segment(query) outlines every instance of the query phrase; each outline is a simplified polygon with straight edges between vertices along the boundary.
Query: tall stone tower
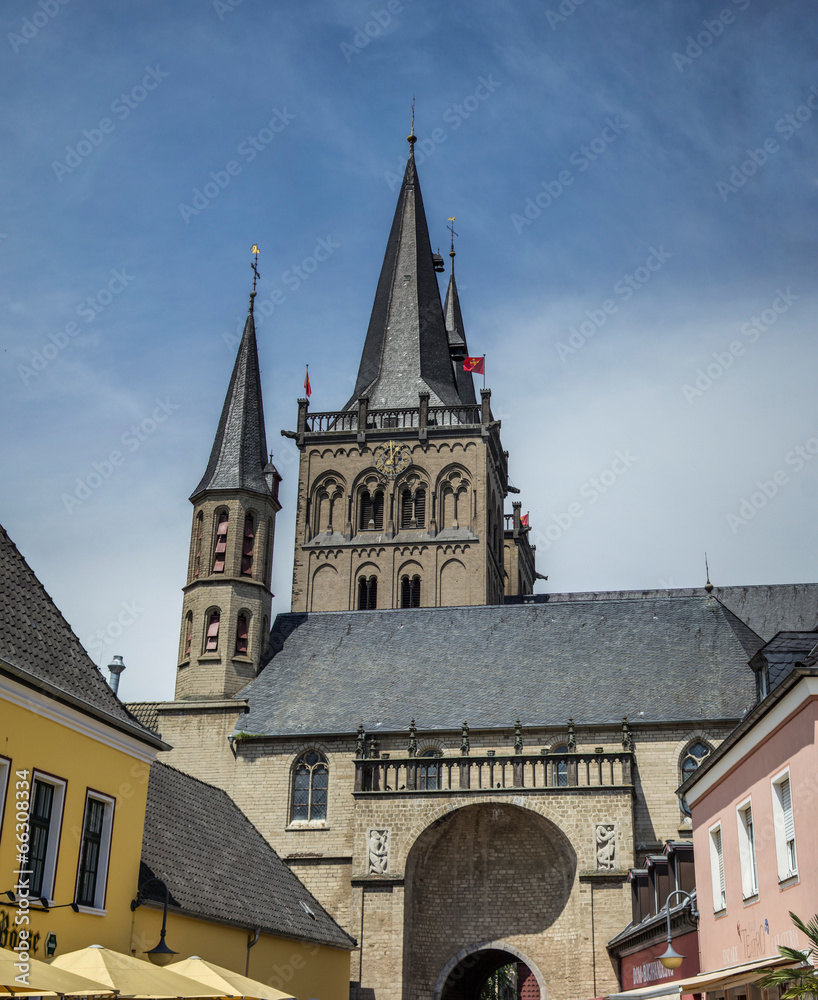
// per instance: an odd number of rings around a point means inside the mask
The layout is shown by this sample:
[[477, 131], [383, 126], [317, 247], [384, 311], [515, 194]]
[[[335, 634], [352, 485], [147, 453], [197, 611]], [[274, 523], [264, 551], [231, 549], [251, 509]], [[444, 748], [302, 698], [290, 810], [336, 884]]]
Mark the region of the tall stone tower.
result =
[[504, 601], [504, 498], [508, 491], [507, 459], [490, 406], [490, 390], [482, 390], [478, 403], [471, 376], [462, 369], [468, 351], [453, 266], [444, 311], [435, 273], [444, 269], [442, 257], [432, 252], [410, 134], [410, 152], [379, 279], [354, 392], [342, 411], [310, 414], [308, 400], [299, 400], [297, 430], [287, 434], [297, 440], [300, 458], [292, 605], [295, 612], [496, 604]]
[[175, 699], [228, 699], [255, 677], [269, 638], [272, 594], [270, 588], [276, 513], [281, 509], [278, 499], [279, 474], [268, 458], [253, 311], [254, 292], [207, 468], [190, 499], [194, 507], [188, 573], [184, 594]]

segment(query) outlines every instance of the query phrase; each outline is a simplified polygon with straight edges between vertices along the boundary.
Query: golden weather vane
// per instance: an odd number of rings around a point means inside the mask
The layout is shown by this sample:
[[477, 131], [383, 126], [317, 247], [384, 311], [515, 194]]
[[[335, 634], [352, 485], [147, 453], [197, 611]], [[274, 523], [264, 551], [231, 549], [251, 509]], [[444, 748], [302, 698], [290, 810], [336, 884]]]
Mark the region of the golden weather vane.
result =
[[251, 253], [255, 254], [255, 260], [250, 264], [254, 274], [253, 285], [253, 290], [255, 293], [257, 281], [260, 279], [260, 273], [257, 268], [259, 249], [255, 243], [251, 248]]

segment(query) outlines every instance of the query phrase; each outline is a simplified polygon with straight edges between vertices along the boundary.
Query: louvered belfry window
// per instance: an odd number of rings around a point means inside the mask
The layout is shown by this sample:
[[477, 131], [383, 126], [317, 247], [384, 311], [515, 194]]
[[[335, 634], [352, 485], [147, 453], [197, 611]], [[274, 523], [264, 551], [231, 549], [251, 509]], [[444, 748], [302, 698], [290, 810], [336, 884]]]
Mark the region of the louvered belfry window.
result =
[[425, 523], [426, 491], [422, 489], [416, 490], [414, 494], [408, 489], [404, 489], [401, 498], [401, 529], [410, 529], [416, 527], [424, 527]]
[[420, 577], [416, 575], [411, 578], [404, 576], [401, 582], [401, 608], [416, 608], [420, 607]]
[[241, 569], [242, 575], [252, 575], [254, 545], [255, 527], [253, 514], [247, 514], [245, 518], [242, 554]]
[[213, 570], [214, 573], [223, 573], [225, 569], [229, 516], [228, 512], [224, 511], [219, 514], [216, 532], [216, 542], [214, 555]]
[[192, 612], [188, 612], [185, 621], [185, 638], [184, 659], [189, 659], [191, 654], [192, 632]]
[[201, 567], [201, 553], [203, 534], [203, 513], [200, 511], [196, 519], [193, 575], [194, 578], [199, 576]]
[[240, 614], [237, 621], [236, 644], [235, 650], [237, 654], [246, 655], [248, 651], [248, 620], [246, 614]]
[[377, 579], [374, 575], [368, 578], [361, 576], [358, 581], [358, 610], [373, 610], [377, 608]]
[[360, 496], [360, 517], [359, 530], [383, 530], [384, 496], [383, 492], [379, 490], [372, 494], [365, 489]]
[[220, 623], [220, 612], [216, 610], [209, 614], [207, 626], [205, 648], [205, 652], [216, 652], [218, 649], [218, 642]]

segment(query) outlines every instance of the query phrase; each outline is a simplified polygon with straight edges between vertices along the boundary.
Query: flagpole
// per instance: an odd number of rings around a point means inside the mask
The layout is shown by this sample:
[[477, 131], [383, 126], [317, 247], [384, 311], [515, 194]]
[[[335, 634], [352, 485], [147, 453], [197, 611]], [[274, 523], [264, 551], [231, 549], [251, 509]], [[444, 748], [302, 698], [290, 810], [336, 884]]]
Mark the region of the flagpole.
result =
[[486, 385], [485, 362], [485, 358], [486, 356], [484, 353], [483, 358], [483, 388], [485, 391]]

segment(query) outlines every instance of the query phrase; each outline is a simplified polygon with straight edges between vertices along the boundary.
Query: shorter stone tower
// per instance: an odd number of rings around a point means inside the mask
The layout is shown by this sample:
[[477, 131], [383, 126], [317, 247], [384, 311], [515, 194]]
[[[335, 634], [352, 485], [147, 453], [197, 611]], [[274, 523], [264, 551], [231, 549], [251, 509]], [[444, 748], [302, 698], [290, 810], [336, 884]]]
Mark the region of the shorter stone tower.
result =
[[206, 472], [190, 498], [194, 508], [188, 572], [184, 595], [175, 699], [229, 699], [256, 675], [269, 638], [272, 594], [270, 586], [280, 475], [268, 459], [253, 309], [255, 292], [251, 294], [249, 312]]

